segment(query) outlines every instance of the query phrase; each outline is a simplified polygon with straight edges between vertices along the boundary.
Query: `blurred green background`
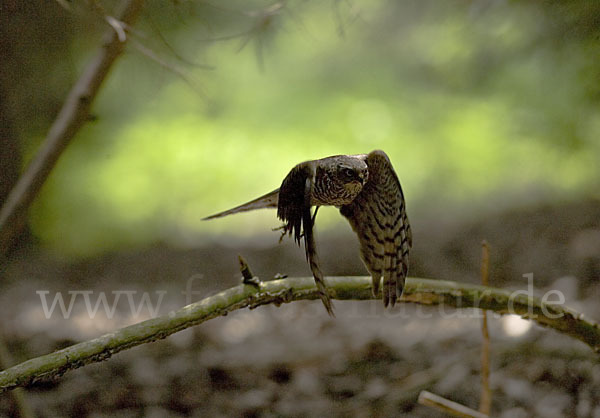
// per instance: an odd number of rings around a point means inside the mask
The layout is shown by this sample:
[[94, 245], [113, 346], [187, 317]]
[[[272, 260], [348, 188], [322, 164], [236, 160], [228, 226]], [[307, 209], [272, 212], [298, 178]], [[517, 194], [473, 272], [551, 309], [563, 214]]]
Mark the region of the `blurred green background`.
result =
[[[273, 213], [240, 216], [207, 224], [199, 219], [275, 189], [292, 166], [303, 160], [382, 149], [388, 153], [402, 181], [411, 214], [466, 216], [531, 204], [598, 196], [600, 149], [598, 2], [411, 1], [293, 2], [278, 3], [229, 1], [224, 3], [186, 2], [149, 3], [126, 54], [116, 65], [93, 108], [95, 120], [81, 131], [61, 159], [31, 213], [31, 229], [44, 245], [66, 256], [93, 256], [109, 250], [166, 242], [177, 245], [196, 243], [211, 235], [249, 236], [276, 226]], [[41, 141], [56, 110], [89, 57], [104, 25], [84, 7], [68, 11], [53, 3], [44, 6], [48, 37], [42, 49], [31, 32], [9, 47], [28, 56], [20, 86], [4, 85], [12, 91], [7, 102], [25, 164]], [[334, 210], [320, 214], [319, 228], [326, 230], [337, 222]], [[35, 109], [19, 112], [35, 101]]]
[[[258, 277], [310, 275], [303, 250], [287, 239], [279, 246], [275, 211], [261, 211], [205, 222], [200, 219], [274, 190], [293, 166], [303, 160], [384, 149], [402, 181], [414, 238], [409, 276], [480, 283], [481, 239], [490, 241], [490, 284], [498, 287], [526, 289], [525, 273], [535, 275], [535, 294], [559, 290], [568, 304], [593, 319], [600, 316], [600, 0], [240, 1], [147, 1], [138, 22], [130, 32], [126, 53], [116, 62], [92, 108], [92, 116], [61, 157], [29, 213], [28, 224], [5, 261], [0, 258], [0, 335], [13, 359], [0, 359], [0, 367], [35, 357], [148, 318], [145, 312], [135, 314], [115, 292], [166, 296], [158, 313], [164, 315], [191, 302], [183, 292], [193, 288], [193, 301], [240, 283], [237, 254], [243, 254]], [[66, 374], [59, 380], [40, 384], [25, 394], [39, 416], [249, 416], [440, 416], [416, 402], [422, 388], [474, 408], [479, 403], [481, 319], [469, 311], [442, 313], [434, 308], [404, 304], [386, 311], [380, 302], [336, 301], [336, 319], [329, 318], [318, 301], [242, 310]], [[102, 9], [111, 13], [120, 0], [0, 1], [0, 203], [33, 156], [107, 28]], [[600, 417], [600, 364], [587, 345], [513, 317], [490, 318], [494, 417]], [[355, 235], [334, 207], [321, 209], [317, 221], [317, 243], [325, 275], [365, 275]], [[116, 314], [91, 316], [81, 298], [73, 304], [73, 316], [44, 316], [39, 290], [51, 296], [77, 291], [107, 296]], [[19, 416], [9, 396], [0, 397], [0, 416]]]

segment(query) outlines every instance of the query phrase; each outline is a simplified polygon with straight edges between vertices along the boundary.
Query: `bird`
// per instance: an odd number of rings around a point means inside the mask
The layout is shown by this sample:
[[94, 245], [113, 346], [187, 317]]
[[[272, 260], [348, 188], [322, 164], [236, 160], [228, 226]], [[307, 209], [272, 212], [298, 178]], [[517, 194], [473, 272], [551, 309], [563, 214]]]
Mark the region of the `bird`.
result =
[[[361, 258], [372, 278], [372, 290], [374, 297], [378, 296], [380, 285], [383, 277], [382, 299], [384, 307], [393, 306], [402, 294], [409, 267], [409, 255], [412, 245], [412, 234], [406, 211], [404, 195], [397, 175], [387, 154], [379, 149], [366, 154], [340, 155], [302, 162], [293, 167], [278, 189], [228, 210], [203, 218], [209, 220], [243, 212], [266, 208], [276, 208], [278, 218], [283, 222], [281, 239], [286, 235], [292, 236], [299, 246], [303, 238], [307, 259], [321, 299], [328, 313], [334, 317], [333, 306], [326, 288], [316, 247], [313, 230], [316, 215], [320, 206], [335, 206], [348, 221], [359, 240]], [[311, 213], [313, 205], [316, 209]]]

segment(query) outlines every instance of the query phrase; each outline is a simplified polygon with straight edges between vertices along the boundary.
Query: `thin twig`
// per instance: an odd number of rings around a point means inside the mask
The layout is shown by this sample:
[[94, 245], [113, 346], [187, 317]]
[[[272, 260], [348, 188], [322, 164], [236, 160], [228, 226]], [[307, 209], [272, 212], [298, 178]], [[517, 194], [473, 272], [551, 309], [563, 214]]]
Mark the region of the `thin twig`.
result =
[[245, 259], [240, 255], [238, 255], [238, 260], [240, 264], [240, 270], [242, 274], [244, 281], [248, 281], [252, 280], [254, 276], [251, 271]]
[[[155, 21], [150, 15], [146, 15], [146, 20], [152, 28], [154, 33], [165, 47], [169, 50], [170, 54], [176, 58], [180, 62], [188, 66], [194, 67], [206, 70], [214, 70], [215, 66], [210, 65], [206, 64], [202, 64], [194, 62], [182, 56], [171, 44], [165, 37]], [[139, 37], [143, 39], [145, 37], [135, 31], [133, 33]]]
[[109, 15], [105, 15], [105, 21], [113, 28], [118, 37], [119, 41], [123, 43], [127, 40], [126, 30], [125, 29], [125, 25], [119, 20]]
[[[123, 328], [94, 339], [30, 360], [0, 372], [0, 391], [20, 386], [27, 386], [39, 380], [58, 377], [67, 371], [95, 362], [106, 360], [114, 354], [132, 347], [164, 338], [174, 333], [214, 318], [246, 307], [253, 308], [268, 304], [278, 305], [299, 300], [316, 299], [320, 297], [313, 276], [260, 282], [258, 286], [239, 285], [165, 315]], [[490, 310], [500, 314], [508, 313], [517, 314], [584, 342], [596, 351], [600, 352], [600, 329], [598, 323], [590, 320], [562, 305], [546, 304], [539, 299], [517, 292], [463, 283], [428, 279], [410, 278], [406, 283], [403, 295], [399, 302], [432, 305], [441, 305], [458, 308], [477, 308]], [[327, 290], [332, 298], [340, 300], [366, 300], [380, 298], [372, 295], [371, 277], [325, 277]]]
[[[120, 40], [115, 28], [111, 27], [105, 34], [101, 45], [77, 82], [71, 90], [40, 148], [27, 168], [11, 191], [0, 211], [0, 255], [5, 254], [11, 246], [14, 239], [24, 226], [28, 209], [33, 201], [64, 150], [82, 126], [89, 120], [90, 108], [102, 84], [116, 60], [124, 50], [125, 43]], [[121, 4], [121, 11], [118, 15], [118, 20], [121, 28], [126, 28], [134, 23], [142, 8], [145, 0], [124, 0]]]
[[427, 391], [422, 391], [419, 395], [418, 402], [423, 405], [428, 406], [450, 415], [461, 418], [487, 418], [488, 416], [477, 411]]
[[[481, 393], [479, 411], [480, 412], [486, 415], [490, 415], [492, 395], [489, 382], [490, 370], [490, 341], [487, 316], [487, 311], [483, 310], [482, 321], [482, 334], [483, 338], [482, 342], [481, 363]], [[481, 277], [483, 286], [488, 286], [489, 282], [489, 248], [488, 243], [484, 240], [482, 243]]]
[[136, 39], [130, 39], [130, 44], [143, 55], [155, 62], [167, 70], [178, 76], [192, 88], [197, 93], [202, 97], [206, 99], [206, 93], [203, 92], [199, 85], [198, 85], [191, 80], [189, 76], [189, 72], [174, 63], [170, 63], [163, 59], [156, 53], [152, 50], [144, 45]]
[[260, 281], [258, 277], [254, 276], [248, 264], [244, 258], [240, 255], [238, 255], [238, 259], [240, 266], [240, 270], [242, 274], [242, 280], [244, 284], [248, 284], [256, 286], [260, 286]]
[[[491, 400], [491, 394], [489, 384], [489, 375], [490, 371], [489, 360], [489, 347], [490, 343], [489, 336], [487, 318], [487, 311], [483, 309], [482, 316], [482, 331], [483, 337], [481, 358], [482, 368], [482, 388], [479, 411], [476, 411], [468, 407], [427, 391], [422, 391], [419, 396], [418, 401], [420, 404], [425, 405], [457, 417], [476, 418], [485, 417], [489, 416]], [[487, 287], [489, 280], [489, 248], [485, 239], [482, 243], [482, 254], [481, 273], [482, 285]]]

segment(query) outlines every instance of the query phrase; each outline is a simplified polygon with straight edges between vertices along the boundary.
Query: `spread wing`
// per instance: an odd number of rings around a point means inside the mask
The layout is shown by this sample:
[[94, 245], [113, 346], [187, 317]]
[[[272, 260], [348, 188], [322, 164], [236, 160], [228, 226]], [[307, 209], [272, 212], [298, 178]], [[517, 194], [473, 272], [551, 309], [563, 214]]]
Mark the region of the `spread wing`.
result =
[[313, 231], [314, 217], [311, 213], [311, 199], [314, 183], [315, 174], [314, 161], [309, 161], [298, 165], [287, 175], [282, 184], [279, 193], [277, 216], [284, 222], [283, 232], [294, 236], [295, 241], [300, 245], [300, 239], [304, 237], [306, 256], [318, 289], [320, 298], [330, 316], [334, 316], [332, 304], [324, 282], [324, 277], [321, 271]]
[[226, 216], [233, 214], [249, 211], [266, 208], [276, 208], [278, 204], [279, 189], [269, 193], [251, 201], [225, 211], [204, 218], [201, 220], [209, 220]]
[[360, 242], [362, 258], [372, 277], [374, 294], [378, 293], [380, 280], [383, 275], [383, 301], [385, 306], [394, 305], [397, 299], [402, 293], [409, 266], [409, 252], [412, 245], [412, 235], [406, 212], [404, 197], [400, 183], [388, 157], [383, 151], [373, 151], [365, 157], [368, 168], [368, 180], [359, 194], [351, 203], [340, 208], [341, 214], [347, 218], [352, 228], [358, 236]]
[[[308, 224], [306, 222], [305, 216], [306, 211], [310, 212], [310, 200], [314, 178], [314, 171], [310, 161], [296, 165], [284, 179], [280, 188], [277, 209], [277, 215], [284, 223], [283, 229], [285, 233], [293, 234], [295, 241], [299, 244], [304, 230], [312, 227], [312, 223]], [[305, 245], [306, 243], [306, 234], [305, 236]]]

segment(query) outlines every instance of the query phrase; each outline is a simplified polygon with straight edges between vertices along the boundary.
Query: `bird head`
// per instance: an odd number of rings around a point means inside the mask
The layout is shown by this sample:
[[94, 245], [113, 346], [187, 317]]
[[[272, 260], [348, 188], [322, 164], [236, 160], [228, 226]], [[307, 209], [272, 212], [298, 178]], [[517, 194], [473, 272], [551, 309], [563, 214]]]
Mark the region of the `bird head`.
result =
[[336, 178], [342, 183], [344, 188], [353, 195], [358, 194], [368, 179], [368, 168], [365, 161], [363, 159], [355, 158], [348, 158], [339, 163], [337, 166]]
[[368, 168], [365, 159], [366, 155], [340, 155], [329, 157], [316, 161], [315, 185], [311, 202], [314, 206], [322, 206], [326, 205], [339, 206], [345, 205], [351, 203], [362, 190], [368, 179]]

